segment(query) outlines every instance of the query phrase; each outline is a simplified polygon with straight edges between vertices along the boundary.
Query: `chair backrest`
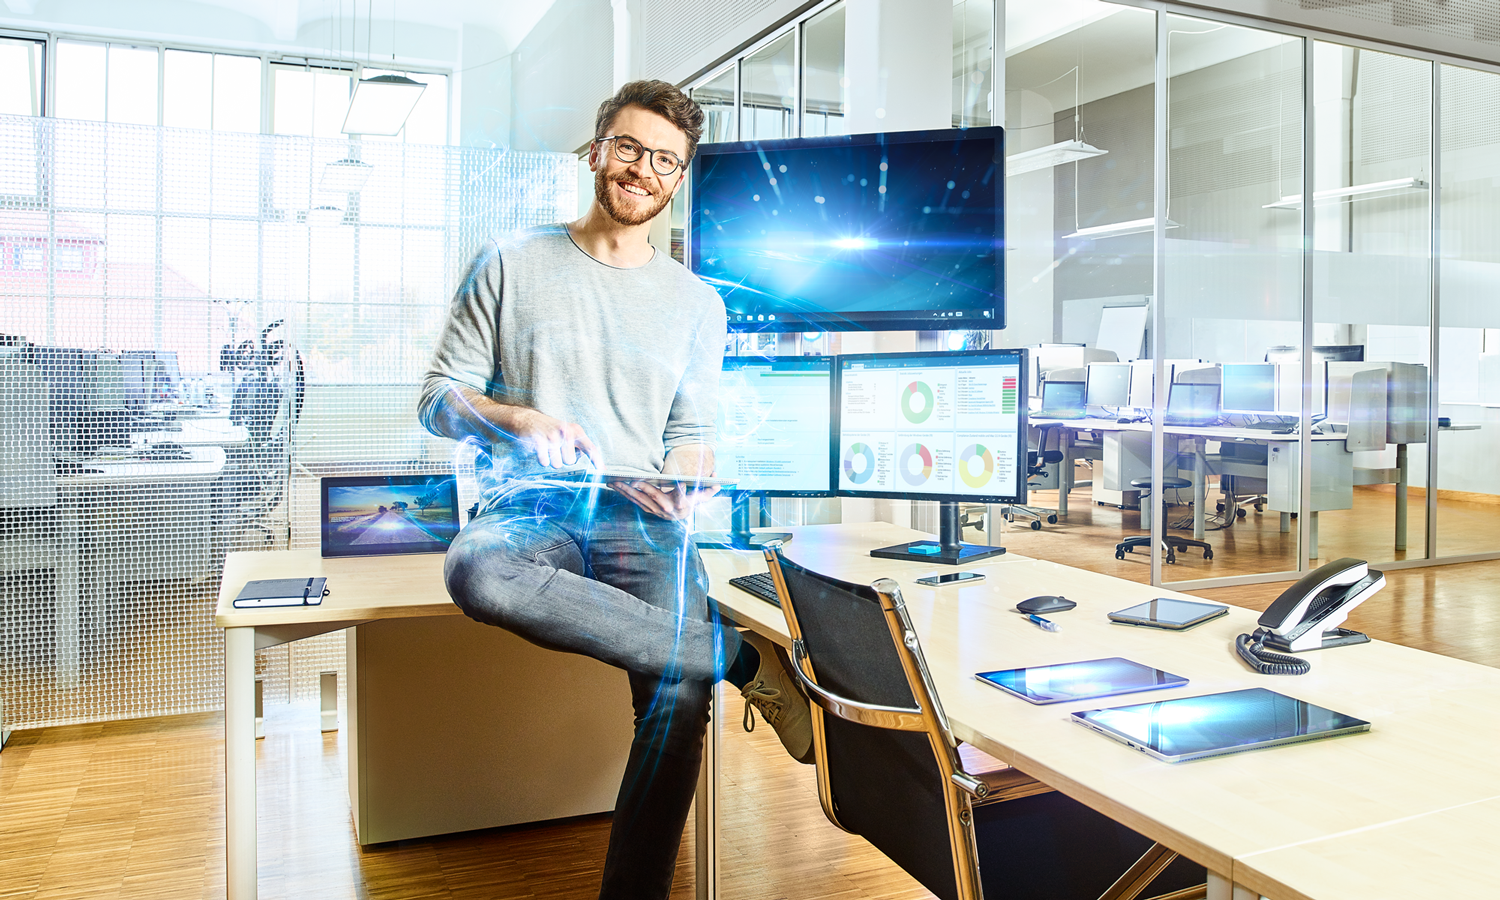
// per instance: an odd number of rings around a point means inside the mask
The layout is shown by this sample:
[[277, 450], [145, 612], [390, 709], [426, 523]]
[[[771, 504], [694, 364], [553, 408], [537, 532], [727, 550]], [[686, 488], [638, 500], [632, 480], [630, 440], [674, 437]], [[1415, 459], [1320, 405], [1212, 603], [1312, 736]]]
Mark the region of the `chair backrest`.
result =
[[861, 835], [936, 895], [951, 900], [973, 897], [977, 868], [967, 795], [953, 784], [953, 773], [962, 772], [953, 738], [936, 696], [896, 582], [884, 579], [868, 587], [848, 583], [802, 568], [782, 558], [776, 544], [764, 551], [794, 640], [794, 660], [811, 697], [820, 799], [829, 819], [844, 830]]
[[38, 368], [26, 361], [20, 353], [0, 351], [0, 508], [33, 507], [52, 507], [58, 502], [50, 428], [49, 384]]

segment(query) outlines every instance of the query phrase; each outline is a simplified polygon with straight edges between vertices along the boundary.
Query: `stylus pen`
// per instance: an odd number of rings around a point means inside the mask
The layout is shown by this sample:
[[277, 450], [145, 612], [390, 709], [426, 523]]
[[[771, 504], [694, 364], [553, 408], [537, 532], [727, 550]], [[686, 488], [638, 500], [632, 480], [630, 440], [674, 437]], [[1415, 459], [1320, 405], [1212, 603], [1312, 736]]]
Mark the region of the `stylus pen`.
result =
[[1059, 632], [1060, 628], [1056, 623], [1035, 614], [1028, 614], [1027, 619], [1045, 631], [1054, 632]]

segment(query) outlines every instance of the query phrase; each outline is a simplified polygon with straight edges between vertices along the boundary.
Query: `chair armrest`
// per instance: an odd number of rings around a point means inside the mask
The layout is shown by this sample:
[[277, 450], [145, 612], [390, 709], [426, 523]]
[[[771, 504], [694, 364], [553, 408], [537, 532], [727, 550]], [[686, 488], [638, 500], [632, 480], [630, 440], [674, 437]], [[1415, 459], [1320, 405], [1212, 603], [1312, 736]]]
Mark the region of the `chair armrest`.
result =
[[1053, 791], [1051, 787], [1014, 768], [1006, 768], [972, 775], [962, 772], [955, 772], [952, 776], [953, 782], [970, 794], [974, 805], [980, 805], [1017, 799]]
[[842, 719], [864, 725], [891, 730], [923, 732], [927, 730], [922, 710], [918, 708], [906, 708], [890, 707], [864, 703], [839, 696], [822, 688], [804, 674], [803, 665], [806, 660], [805, 646], [801, 640], [793, 640], [793, 673], [810, 700], [826, 711]]

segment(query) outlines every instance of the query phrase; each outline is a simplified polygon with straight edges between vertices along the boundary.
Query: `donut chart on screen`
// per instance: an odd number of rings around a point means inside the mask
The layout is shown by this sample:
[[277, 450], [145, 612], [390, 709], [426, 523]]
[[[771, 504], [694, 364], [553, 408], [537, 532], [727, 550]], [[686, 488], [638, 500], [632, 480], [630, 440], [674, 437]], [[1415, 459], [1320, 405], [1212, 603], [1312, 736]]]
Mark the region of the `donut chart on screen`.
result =
[[[935, 401], [932, 389], [926, 383], [919, 381], [913, 381], [903, 391], [900, 407], [903, 417], [912, 424], [922, 424], [930, 417], [935, 407]], [[912, 400], [914, 396], [921, 396], [924, 402], [921, 411], [912, 408]]]
[[[843, 458], [843, 467], [845, 475], [851, 483], [858, 485], [869, 481], [875, 471], [875, 455], [871, 448], [863, 443], [856, 442], [849, 446]], [[863, 458], [864, 466], [862, 471], [856, 472], [855, 467], [856, 458]]]
[[[906, 446], [901, 453], [898, 467], [902, 478], [908, 485], [919, 486], [925, 483], [931, 476], [933, 467], [932, 453], [924, 446], [918, 443], [913, 443]], [[920, 457], [922, 466], [919, 472], [913, 473], [910, 469], [910, 462], [914, 456]]]
[[[977, 489], [983, 488], [991, 479], [994, 469], [994, 458], [988, 449], [976, 443], [968, 446], [960, 455], [958, 468], [961, 479], [967, 486]], [[977, 475], [971, 474], [971, 463], [977, 456], [982, 462], [981, 472]]]

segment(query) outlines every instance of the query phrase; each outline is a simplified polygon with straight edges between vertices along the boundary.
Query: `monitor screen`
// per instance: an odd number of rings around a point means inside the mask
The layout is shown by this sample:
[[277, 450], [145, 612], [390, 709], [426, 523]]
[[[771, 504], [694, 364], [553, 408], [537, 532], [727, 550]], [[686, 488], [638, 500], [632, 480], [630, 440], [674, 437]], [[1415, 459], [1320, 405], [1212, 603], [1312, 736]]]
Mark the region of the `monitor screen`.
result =
[[1198, 420], [1208, 420], [1214, 418], [1219, 410], [1219, 400], [1220, 384], [1188, 383], [1177, 383], [1170, 386], [1167, 413], [1169, 417]]
[[833, 496], [832, 432], [833, 358], [826, 356], [784, 357], [725, 357], [720, 384], [717, 419], [716, 476], [736, 481], [736, 490], [776, 496]]
[[1044, 381], [1041, 390], [1041, 409], [1045, 411], [1082, 411], [1085, 407], [1085, 383], [1074, 381]]
[[1117, 408], [1128, 406], [1131, 367], [1130, 363], [1090, 363], [1087, 368], [1086, 405], [1098, 407]]
[[1276, 367], [1275, 363], [1233, 364], [1226, 363], [1222, 367], [1222, 411], [1229, 413], [1272, 414], [1276, 412]]
[[148, 401], [148, 386], [146, 382], [147, 371], [146, 366], [147, 360], [140, 357], [126, 354], [121, 356], [122, 392], [124, 404], [128, 409], [140, 409], [145, 407]]
[[158, 398], [169, 399], [177, 399], [180, 395], [180, 373], [177, 353], [173, 351], [156, 351], [155, 356], [158, 366], [155, 388], [153, 392]]
[[1365, 358], [1365, 349], [1363, 345], [1314, 345], [1313, 350], [1313, 357], [1314, 361], [1333, 362], [1363, 362]]
[[1021, 349], [943, 353], [871, 354], [838, 357], [838, 488], [840, 496], [987, 502], [1023, 502], [1025, 495], [1026, 405], [1019, 391], [1024, 382], [1025, 354]]
[[1005, 328], [1003, 256], [1003, 129], [996, 127], [972, 128], [701, 145], [691, 170], [690, 267], [723, 296], [731, 330], [798, 331], [996, 329]]
[[322, 478], [322, 553], [324, 557], [381, 555], [446, 551], [460, 528], [455, 475], [376, 475]]

